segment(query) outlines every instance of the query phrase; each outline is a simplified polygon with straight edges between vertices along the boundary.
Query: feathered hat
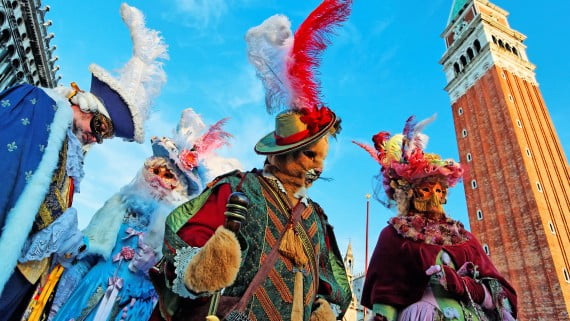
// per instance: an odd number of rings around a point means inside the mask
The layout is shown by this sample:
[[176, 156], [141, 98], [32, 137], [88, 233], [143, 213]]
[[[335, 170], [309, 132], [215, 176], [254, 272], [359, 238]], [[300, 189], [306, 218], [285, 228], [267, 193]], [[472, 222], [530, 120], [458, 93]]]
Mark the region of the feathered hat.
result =
[[152, 99], [158, 95], [166, 80], [166, 75], [162, 67], [162, 63], [159, 59], [167, 59], [167, 47], [158, 31], [146, 28], [143, 14], [135, 8], [123, 3], [120, 10], [123, 21], [128, 26], [133, 44], [133, 56], [119, 72], [118, 77], [114, 77], [103, 68], [95, 64], [88, 66], [92, 76], [90, 92], [102, 102], [98, 107], [98, 111], [110, 118], [113, 124], [114, 135], [129, 141], [135, 141], [142, 143], [144, 139], [144, 122], [148, 117]]
[[[381, 166], [381, 174], [377, 177], [382, 180], [382, 186], [388, 198], [388, 202], [382, 202], [390, 207], [392, 201], [397, 201], [397, 190], [409, 191], [419, 184], [427, 180], [434, 180], [443, 184], [447, 187], [452, 187], [460, 180], [464, 172], [464, 168], [458, 163], [451, 159], [443, 159], [437, 154], [424, 152], [429, 137], [421, 132], [425, 126], [435, 120], [435, 115], [417, 123], [414, 116], [408, 117], [402, 133], [391, 136], [387, 131], [380, 132], [372, 137], [374, 146], [352, 141], [367, 151]], [[379, 195], [375, 195], [380, 199]]]
[[299, 27], [295, 35], [291, 30], [291, 23], [285, 15], [275, 15], [267, 19], [260, 25], [249, 30], [246, 35], [249, 62], [256, 68], [257, 76], [262, 80], [266, 94], [265, 102], [267, 110], [270, 114], [281, 111], [276, 117], [275, 130], [264, 137], [256, 144], [255, 151], [259, 154], [282, 154], [302, 148], [316, 141], [327, 134], [336, 134], [340, 129], [340, 118], [322, 103], [320, 96], [320, 85], [316, 78], [316, 73], [320, 60], [320, 55], [330, 42], [328, 38], [334, 27], [339, 25], [349, 17], [352, 0], [324, 0]]
[[[204, 123], [199, 115], [192, 108], [188, 108], [183, 111], [178, 125], [172, 138], [162, 137], [152, 137], [151, 142], [154, 156], [163, 157], [168, 158], [178, 171], [182, 172], [184, 179], [185, 177], [189, 196], [193, 196], [201, 192], [204, 187], [204, 183], [213, 176], [221, 173], [218, 172], [211, 174], [207, 171], [216, 171], [216, 169], [204, 165], [207, 159], [213, 157], [215, 150], [225, 145], [229, 145], [228, 140], [232, 135], [222, 129], [228, 118], [220, 120], [208, 128]], [[227, 163], [239, 166], [237, 161], [230, 159], [225, 159]]]

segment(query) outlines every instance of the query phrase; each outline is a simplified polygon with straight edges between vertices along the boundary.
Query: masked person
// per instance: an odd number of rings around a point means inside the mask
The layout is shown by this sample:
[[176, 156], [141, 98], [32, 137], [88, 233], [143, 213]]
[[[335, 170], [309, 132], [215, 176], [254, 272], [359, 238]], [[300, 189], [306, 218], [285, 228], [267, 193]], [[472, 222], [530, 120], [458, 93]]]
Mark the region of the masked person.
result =
[[[266, 88], [266, 99], [268, 110], [285, 109], [276, 116], [275, 130], [264, 137], [255, 145], [255, 152], [267, 156], [263, 169], [244, 172], [235, 171], [216, 178], [201, 195], [176, 209], [167, 219], [163, 260], [158, 264], [154, 278], [160, 297], [159, 301], [160, 313], [154, 314], [154, 319], [179, 320], [203, 320], [208, 315], [210, 321], [223, 317], [227, 320], [336, 320], [337, 316], [328, 303], [335, 303], [343, 314], [352, 297], [343, 263], [331, 226], [322, 208], [308, 196], [308, 191], [323, 171], [330, 137], [338, 133], [340, 119], [318, 99], [318, 87], [311, 74], [316, 64], [316, 54], [325, 47], [325, 32], [348, 17], [351, 2], [326, 0], [306, 19], [293, 38], [288, 18], [281, 15], [274, 16], [247, 32], [248, 54]], [[227, 198], [235, 191], [243, 192], [250, 202], [246, 217], [237, 233], [224, 226]], [[223, 289], [217, 308], [209, 302], [219, 297], [214, 292]]]
[[[166, 47], [157, 33], [144, 27], [139, 11], [125, 4], [121, 8], [121, 13], [131, 32], [134, 43], [134, 56], [122, 71], [120, 79], [116, 79], [100, 67], [94, 64], [90, 66], [92, 77], [90, 93], [82, 91], [75, 85], [50, 89], [40, 88], [25, 84], [7, 90], [0, 94], [0, 169], [4, 174], [3, 183], [0, 187], [0, 249], [2, 256], [0, 267], [0, 321], [15, 318], [22, 312], [34, 292], [34, 285], [44, 281], [51, 266], [70, 263], [88, 247], [78, 229], [76, 213], [71, 206], [74, 192], [79, 192], [80, 182], [83, 177], [83, 157], [89, 145], [107, 138], [120, 137], [126, 140], [142, 143], [144, 135], [143, 126], [148, 114], [152, 98], [159, 93], [166, 77], [159, 59], [166, 57]], [[157, 49], [150, 54], [139, 51], [141, 47]], [[43, 282], [38, 288], [44, 288]]]
[[374, 320], [390, 321], [441, 320], [481, 321], [488, 320], [515, 320], [517, 299], [514, 289], [499, 273], [475, 237], [464, 228], [463, 224], [447, 216], [443, 208], [446, 201], [448, 188], [454, 186], [462, 177], [464, 169], [452, 159], [443, 160], [439, 155], [424, 152], [428, 137], [420, 132], [433, 118], [417, 123], [410, 116], [402, 134], [390, 136], [388, 132], [381, 132], [373, 136], [374, 147], [357, 143], [368, 151], [381, 167], [381, 172], [377, 178], [387, 197], [385, 204], [397, 206], [398, 215], [390, 219], [387, 226], [381, 232], [371, 259], [364, 285], [361, 302], [366, 307], [374, 311]]
[[[207, 178], [211, 178], [238, 164], [234, 160], [217, 158], [213, 151], [226, 144], [230, 135], [221, 128], [225, 119], [207, 129], [200, 117], [191, 109], [185, 109], [173, 139], [155, 137], [151, 139], [153, 155], [147, 159], [134, 180], [109, 199], [94, 216], [88, 226], [83, 232], [89, 240], [90, 254], [66, 271], [61, 278], [50, 314], [50, 320], [148, 320], [157, 300], [157, 295], [148, 277], [148, 271], [160, 258], [166, 216], [177, 206], [199, 194], [203, 188]], [[215, 158], [214, 164], [208, 161]]]

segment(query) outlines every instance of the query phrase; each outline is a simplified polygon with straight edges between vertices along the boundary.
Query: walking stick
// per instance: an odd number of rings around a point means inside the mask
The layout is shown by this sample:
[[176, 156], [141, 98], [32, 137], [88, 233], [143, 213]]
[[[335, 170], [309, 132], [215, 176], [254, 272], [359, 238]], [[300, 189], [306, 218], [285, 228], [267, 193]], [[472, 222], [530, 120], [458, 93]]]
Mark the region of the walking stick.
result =
[[[230, 230], [236, 234], [238, 233], [242, 223], [245, 219], [249, 205], [249, 199], [243, 192], [234, 192], [229, 197], [226, 206], [226, 210], [224, 214], [226, 218], [224, 225], [224, 227]], [[220, 321], [216, 314], [221, 295], [221, 290], [217, 291], [215, 291], [211, 299], [208, 314], [206, 317], [206, 321]]]

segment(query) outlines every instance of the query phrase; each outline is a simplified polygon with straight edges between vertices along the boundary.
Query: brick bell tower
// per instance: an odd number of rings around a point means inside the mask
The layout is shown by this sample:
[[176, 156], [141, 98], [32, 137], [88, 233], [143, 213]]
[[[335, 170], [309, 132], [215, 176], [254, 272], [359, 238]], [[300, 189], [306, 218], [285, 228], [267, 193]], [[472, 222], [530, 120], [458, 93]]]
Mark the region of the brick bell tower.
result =
[[461, 162], [468, 165], [469, 170], [464, 178], [465, 191], [471, 228], [498, 269], [515, 287], [518, 294], [519, 320], [569, 320], [570, 302], [570, 169], [535, 77], [535, 67], [526, 56], [525, 35], [510, 28], [507, 18], [508, 12], [485, 0], [454, 0], [446, 28], [442, 34], [446, 45], [446, 51], [440, 62], [443, 66], [447, 80], [446, 90], [451, 98], [456, 134]]

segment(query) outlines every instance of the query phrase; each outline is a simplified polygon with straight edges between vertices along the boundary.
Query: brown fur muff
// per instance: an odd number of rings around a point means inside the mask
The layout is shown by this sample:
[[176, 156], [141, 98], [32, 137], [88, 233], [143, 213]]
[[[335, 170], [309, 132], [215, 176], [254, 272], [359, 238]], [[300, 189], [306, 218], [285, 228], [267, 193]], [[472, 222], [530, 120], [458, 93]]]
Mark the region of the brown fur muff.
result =
[[317, 308], [311, 313], [309, 321], [335, 321], [336, 319], [336, 315], [333, 311], [330, 305], [325, 299], [321, 298], [319, 298], [316, 302]]
[[222, 226], [220, 226], [198, 254], [192, 258], [186, 270], [184, 277], [184, 284], [191, 290], [195, 292], [213, 292], [233, 284], [237, 275], [241, 262], [241, 252], [239, 243], [234, 233]]

